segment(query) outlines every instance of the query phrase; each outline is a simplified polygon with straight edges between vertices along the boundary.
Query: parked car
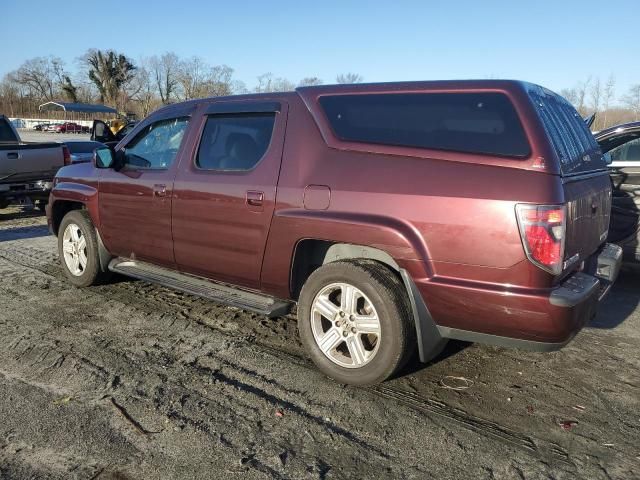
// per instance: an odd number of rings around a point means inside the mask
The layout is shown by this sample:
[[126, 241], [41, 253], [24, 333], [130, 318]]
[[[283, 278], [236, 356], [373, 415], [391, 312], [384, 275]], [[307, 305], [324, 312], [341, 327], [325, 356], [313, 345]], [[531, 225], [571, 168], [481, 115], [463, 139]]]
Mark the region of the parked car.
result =
[[47, 123], [40, 123], [42, 124], [37, 124], [32, 127], [34, 131], [42, 131], [51, 124]]
[[106, 147], [103, 143], [92, 141], [73, 140], [64, 142], [70, 153], [71, 159], [71, 163], [76, 163], [91, 162], [93, 159], [94, 152], [97, 148]]
[[417, 347], [422, 362], [437, 356], [449, 338], [543, 351], [563, 348], [593, 315], [618, 274], [622, 249], [605, 243], [610, 215], [611, 187], [606, 164], [596, 141], [570, 103], [548, 90], [525, 82], [486, 80], [299, 87], [295, 92], [204, 99], [163, 107], [141, 122], [115, 147], [97, 149], [94, 163], [67, 166], [58, 173], [48, 209], [49, 226], [57, 238], [63, 272], [74, 286], [83, 287], [104, 279], [109, 272], [118, 272], [270, 316], [284, 315], [296, 302], [300, 338], [319, 369], [343, 383], [368, 384], [383, 381], [401, 368]]
[[640, 262], [640, 229], [639, 225], [640, 205], [640, 121], [616, 126], [597, 132], [595, 136], [609, 163], [611, 177], [613, 188], [611, 225], [609, 232], [609, 241], [614, 242], [623, 247], [625, 262], [636, 263]]
[[54, 131], [57, 133], [88, 133], [90, 128], [71, 122], [64, 122], [66, 123], [59, 124], [54, 127]]
[[70, 163], [70, 156], [66, 146], [55, 143], [28, 143], [22, 142], [18, 133], [13, 126], [5, 116], [0, 115], [0, 209], [6, 208], [11, 201], [29, 197], [42, 211], [48, 199], [54, 176], [60, 167]]
[[51, 132], [55, 132], [57, 127], [62, 124], [58, 123], [49, 123], [51, 124], [47, 124], [42, 127], [42, 131]]

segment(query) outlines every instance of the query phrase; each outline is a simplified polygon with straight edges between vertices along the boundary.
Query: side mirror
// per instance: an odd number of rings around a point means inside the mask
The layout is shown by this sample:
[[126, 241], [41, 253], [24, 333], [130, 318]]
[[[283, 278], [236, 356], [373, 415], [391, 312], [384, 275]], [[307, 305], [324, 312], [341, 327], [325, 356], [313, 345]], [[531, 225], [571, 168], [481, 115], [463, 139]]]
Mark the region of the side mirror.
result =
[[612, 161], [613, 161], [612, 158], [611, 154], [608, 152], [604, 154], [603, 157], [605, 161], [606, 165], [611, 165]]
[[108, 147], [99, 147], [94, 152], [94, 166], [97, 168], [104, 169], [113, 168], [115, 163], [115, 155], [112, 149]]

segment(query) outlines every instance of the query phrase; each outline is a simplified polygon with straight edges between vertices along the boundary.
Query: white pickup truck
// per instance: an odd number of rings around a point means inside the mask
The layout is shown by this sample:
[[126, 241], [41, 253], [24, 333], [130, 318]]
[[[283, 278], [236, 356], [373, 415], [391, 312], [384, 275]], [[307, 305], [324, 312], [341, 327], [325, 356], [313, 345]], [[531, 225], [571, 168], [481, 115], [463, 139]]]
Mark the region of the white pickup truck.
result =
[[7, 207], [11, 201], [29, 197], [38, 208], [43, 210], [47, 203], [53, 179], [59, 168], [71, 162], [69, 151], [65, 145], [53, 142], [43, 143], [36, 143], [22, 142], [18, 133], [8, 119], [0, 114], [0, 209]]

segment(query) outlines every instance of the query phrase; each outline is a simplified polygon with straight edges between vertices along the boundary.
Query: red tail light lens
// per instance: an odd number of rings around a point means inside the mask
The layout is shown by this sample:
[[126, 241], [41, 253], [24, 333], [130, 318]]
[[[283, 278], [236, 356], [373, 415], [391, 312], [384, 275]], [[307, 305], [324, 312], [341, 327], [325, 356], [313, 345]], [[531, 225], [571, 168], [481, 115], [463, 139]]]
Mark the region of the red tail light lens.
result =
[[566, 231], [566, 207], [562, 205], [540, 205], [518, 204], [516, 208], [517, 219], [524, 248], [528, 258], [531, 262], [543, 269], [555, 275], [560, 274], [563, 269], [563, 265]]
[[65, 145], [62, 146], [63, 153], [64, 165], [71, 165], [72, 163], [70, 152], [67, 146]]

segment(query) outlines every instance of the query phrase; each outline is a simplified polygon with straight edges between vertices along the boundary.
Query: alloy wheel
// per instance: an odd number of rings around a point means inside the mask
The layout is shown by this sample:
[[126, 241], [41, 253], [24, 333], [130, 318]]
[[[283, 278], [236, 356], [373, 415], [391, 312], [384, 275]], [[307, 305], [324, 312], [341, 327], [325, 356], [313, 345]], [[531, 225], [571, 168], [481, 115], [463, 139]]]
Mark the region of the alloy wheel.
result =
[[368, 364], [375, 356], [379, 348], [381, 337], [381, 327], [378, 315], [372, 302], [359, 288], [347, 283], [333, 283], [326, 286], [315, 296], [311, 308], [311, 322], [312, 332], [316, 343], [325, 356], [338, 365], [348, 368], [360, 368]]
[[78, 225], [71, 223], [64, 229], [62, 246], [64, 261], [69, 271], [75, 276], [80, 276], [85, 272], [87, 265], [87, 250], [86, 239]]

